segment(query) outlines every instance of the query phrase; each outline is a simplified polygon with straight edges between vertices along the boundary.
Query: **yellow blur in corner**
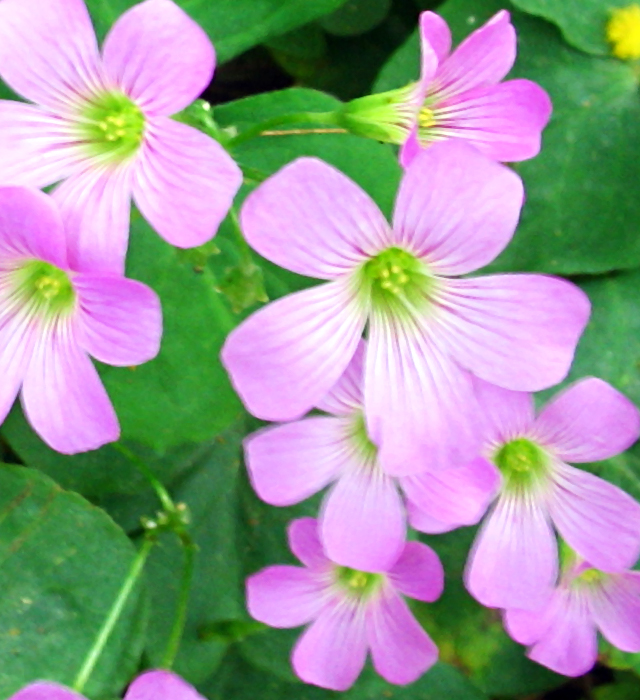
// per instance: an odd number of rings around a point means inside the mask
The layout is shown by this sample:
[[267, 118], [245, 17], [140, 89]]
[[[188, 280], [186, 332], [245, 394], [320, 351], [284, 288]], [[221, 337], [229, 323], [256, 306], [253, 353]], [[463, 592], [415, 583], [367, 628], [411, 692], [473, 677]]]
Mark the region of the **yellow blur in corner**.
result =
[[627, 7], [616, 9], [611, 11], [611, 16], [606, 27], [606, 34], [607, 40], [612, 44], [612, 54], [618, 58], [626, 60], [640, 59], [640, 5], [634, 4]]

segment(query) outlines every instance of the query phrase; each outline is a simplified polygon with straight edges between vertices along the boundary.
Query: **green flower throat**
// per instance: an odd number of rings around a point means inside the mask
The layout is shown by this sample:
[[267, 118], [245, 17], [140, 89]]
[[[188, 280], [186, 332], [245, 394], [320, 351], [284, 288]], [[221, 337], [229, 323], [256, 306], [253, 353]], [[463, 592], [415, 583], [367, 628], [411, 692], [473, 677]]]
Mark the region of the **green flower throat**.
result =
[[43, 313], [47, 316], [59, 316], [74, 309], [76, 294], [68, 274], [59, 268], [47, 262], [35, 260], [27, 263], [16, 272], [17, 292], [33, 311]]
[[493, 456], [493, 461], [501, 472], [504, 480], [504, 486], [507, 491], [525, 491], [539, 483], [548, 474], [549, 457], [543, 449], [533, 442], [524, 438], [518, 438], [504, 444]]
[[93, 155], [108, 156], [115, 160], [123, 160], [132, 155], [137, 151], [144, 137], [145, 125], [145, 118], [141, 110], [126, 96], [120, 93], [104, 93], [87, 104], [80, 116], [80, 126], [81, 138], [91, 149]]

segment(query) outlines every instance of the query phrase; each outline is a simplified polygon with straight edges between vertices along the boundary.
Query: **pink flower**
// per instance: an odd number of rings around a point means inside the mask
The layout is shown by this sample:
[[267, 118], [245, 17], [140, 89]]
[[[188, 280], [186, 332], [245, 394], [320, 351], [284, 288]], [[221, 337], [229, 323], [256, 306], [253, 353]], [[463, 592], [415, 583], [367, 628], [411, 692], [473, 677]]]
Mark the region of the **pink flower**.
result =
[[303, 681], [334, 690], [346, 690], [353, 684], [362, 669], [369, 650], [376, 671], [389, 682], [401, 685], [414, 681], [436, 662], [438, 653], [436, 646], [414, 618], [400, 594], [428, 602], [436, 600], [443, 590], [444, 573], [437, 555], [426, 545], [416, 542], [406, 543], [400, 557], [386, 573], [370, 573], [336, 565], [326, 555], [318, 538], [316, 521], [310, 517], [291, 522], [288, 532], [290, 549], [305, 566], [271, 566], [247, 579], [247, 599], [249, 612], [256, 619], [273, 627], [290, 628], [311, 623], [298, 640], [292, 654], [293, 669]]
[[[163, 670], [154, 670], [143, 673], [132, 682], [124, 696], [124, 700], [204, 700], [195, 689], [174, 673]], [[62, 685], [46, 681], [39, 681], [30, 684], [10, 697], [9, 700], [87, 700], [84, 696]]]
[[137, 365], [153, 358], [158, 352], [162, 329], [160, 302], [152, 290], [139, 282], [95, 272], [89, 267], [76, 267], [68, 261], [67, 239], [56, 204], [50, 197], [38, 191], [17, 187], [0, 189], [0, 377], [0, 422], [4, 419], [20, 389], [24, 412], [36, 432], [54, 449], [69, 454], [96, 448], [119, 437], [119, 427], [115, 413], [89, 355], [104, 363], [119, 366]]
[[494, 507], [487, 517], [477, 538], [467, 565], [466, 582], [470, 591], [481, 603], [490, 607], [533, 609], [546, 600], [557, 579], [558, 557], [554, 527], [571, 548], [603, 572], [618, 573], [632, 565], [640, 553], [640, 504], [619, 488], [587, 472], [569, 466], [566, 462], [585, 463], [609, 458], [627, 449], [640, 434], [640, 414], [631, 402], [605, 382], [590, 377], [574, 384], [556, 396], [536, 418], [532, 397], [528, 394], [507, 391], [485, 384], [478, 387], [482, 414], [486, 417], [487, 437], [484, 453], [498, 468], [502, 476], [502, 486]]
[[534, 391], [561, 381], [569, 369], [576, 344], [589, 316], [589, 300], [575, 285], [557, 278], [527, 273], [456, 279], [489, 263], [508, 244], [517, 223], [523, 196], [521, 181], [514, 172], [482, 155], [466, 143], [449, 141], [429, 148], [406, 169], [397, 198], [392, 229], [372, 200], [351, 180], [324, 162], [309, 157], [296, 160], [263, 183], [246, 200], [240, 216], [246, 239], [260, 254], [285, 269], [329, 282], [278, 300], [255, 313], [229, 335], [221, 356], [241, 397], [252, 414], [269, 421], [296, 420], [320, 402], [345, 371], [367, 326], [368, 344], [365, 360], [364, 403], [367, 431], [379, 450], [380, 463], [388, 475], [403, 475], [453, 466], [466, 464], [478, 455], [481, 439], [470, 372], [486, 380], [512, 389]]
[[624, 571], [614, 574], [605, 573], [585, 562], [573, 563], [563, 575], [559, 584], [549, 600], [540, 608], [534, 611], [509, 610], [504, 613], [505, 626], [510, 635], [517, 641], [530, 647], [527, 655], [533, 660], [559, 673], [570, 676], [579, 676], [589, 671], [597, 660], [597, 629], [614, 646], [626, 652], [640, 653], [640, 571]]
[[420, 84], [424, 101], [415, 125], [401, 150], [400, 161], [406, 167], [421, 149], [435, 142], [448, 139], [462, 139], [472, 144], [489, 157], [502, 162], [520, 161], [536, 156], [540, 149], [541, 132], [548, 122], [551, 112], [551, 102], [546, 92], [536, 83], [522, 79], [501, 82], [513, 66], [516, 54], [516, 35], [508, 11], [502, 10], [469, 36], [451, 53], [451, 33], [444, 19], [432, 12], [422, 12], [420, 19], [422, 62]]
[[[429, 532], [443, 532], [459, 526], [475, 524], [482, 516], [498, 485], [499, 477], [494, 468], [483, 459], [458, 468], [395, 479], [385, 474], [377, 459], [377, 449], [368, 437], [364, 423], [362, 393], [364, 346], [362, 342], [343, 376], [317, 407], [331, 415], [307, 417], [299, 421], [259, 431], [245, 440], [246, 462], [253, 486], [260, 497], [271, 505], [284, 506], [299, 502], [332, 483], [332, 488], [324, 499], [319, 522], [320, 534], [327, 556], [337, 564], [371, 572], [387, 571], [397, 560], [404, 548], [406, 539], [405, 510], [397, 486], [411, 496], [410, 512], [416, 516], [416, 528]], [[430, 466], [425, 459], [424, 470]]]
[[170, 243], [181, 247], [197, 246], [211, 238], [227, 212], [241, 181], [241, 172], [220, 144], [193, 128], [168, 117], [189, 105], [209, 83], [215, 64], [214, 51], [205, 33], [171, 0], [146, 0], [121, 16], [107, 36], [101, 58], [84, 0], [1, 0], [0, 5], [0, 76], [19, 94], [36, 104], [0, 101], [0, 184], [43, 187], [62, 181], [52, 194], [60, 206], [69, 236], [71, 265], [91, 265], [94, 270], [122, 272], [127, 246], [131, 197], [150, 224]]

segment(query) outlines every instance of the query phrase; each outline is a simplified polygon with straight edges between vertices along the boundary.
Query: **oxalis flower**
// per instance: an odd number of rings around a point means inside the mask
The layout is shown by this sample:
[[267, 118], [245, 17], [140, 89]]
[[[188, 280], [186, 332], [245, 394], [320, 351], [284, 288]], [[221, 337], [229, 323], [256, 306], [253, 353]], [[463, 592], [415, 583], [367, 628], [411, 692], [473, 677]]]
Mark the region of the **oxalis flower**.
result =
[[416, 542], [407, 543], [395, 564], [386, 573], [370, 573], [336, 565], [326, 555], [318, 538], [316, 521], [310, 517], [292, 521], [288, 530], [290, 549], [305, 566], [271, 566], [247, 579], [247, 603], [250, 614], [256, 619], [273, 627], [290, 628], [311, 623], [298, 640], [291, 655], [294, 671], [303, 681], [333, 690], [346, 690], [353, 684], [363, 667], [369, 650], [375, 670], [389, 682], [401, 685], [414, 681], [436, 662], [438, 653], [436, 646], [414, 618], [400, 594], [428, 602], [436, 600], [443, 590], [444, 573], [437, 555], [426, 545]]
[[588, 298], [573, 284], [554, 277], [525, 274], [453, 279], [488, 264], [507, 244], [515, 230], [523, 195], [520, 177], [461, 142], [445, 142], [423, 152], [404, 173], [391, 228], [373, 201], [349, 178], [320, 160], [300, 158], [268, 179], [248, 197], [241, 212], [242, 227], [249, 243], [264, 257], [289, 270], [329, 282], [278, 300], [257, 312], [228, 335], [221, 357], [241, 398], [252, 413], [268, 421], [296, 420], [320, 402], [344, 373], [366, 329], [369, 342], [365, 355], [364, 410], [369, 437], [379, 448], [379, 460], [386, 474], [403, 475], [465, 464], [478, 456], [480, 444], [476, 405], [470, 372], [485, 380], [516, 390], [538, 390], [558, 382], [568, 371], [576, 344], [589, 316]]
[[248, 437], [244, 442], [246, 461], [253, 486], [262, 499], [273, 505], [284, 506], [299, 502], [334, 482], [324, 500], [319, 521], [320, 535], [328, 557], [340, 565], [372, 572], [389, 570], [397, 560], [406, 545], [405, 509], [398, 488], [402, 489], [410, 500], [408, 505], [412, 525], [425, 532], [444, 532], [459, 526], [475, 524], [481, 518], [499, 483], [495, 469], [483, 459], [437, 473], [426, 472], [397, 480], [386, 475], [378, 462], [376, 446], [369, 439], [364, 422], [362, 398], [364, 347], [362, 342], [343, 376], [317, 407], [331, 415], [308, 417], [296, 422], [264, 429]]
[[594, 475], [570, 466], [566, 462], [585, 463], [609, 458], [628, 448], [640, 435], [640, 415], [632, 403], [607, 383], [594, 377], [577, 382], [559, 394], [535, 417], [532, 397], [527, 393], [510, 392], [485, 384], [479, 387], [481, 411], [486, 418], [487, 441], [482, 452], [501, 472], [502, 486], [495, 504], [476, 539], [467, 567], [466, 582], [471, 593], [485, 606], [507, 608], [534, 609], [547, 600], [557, 578], [558, 556], [554, 527], [571, 548], [597, 568], [610, 573], [620, 572], [632, 565], [640, 553], [640, 504], [619, 488]]
[[420, 150], [438, 141], [449, 139], [464, 139], [493, 159], [505, 162], [521, 161], [536, 156], [540, 149], [541, 133], [551, 116], [551, 102], [546, 92], [534, 82], [522, 78], [501, 82], [511, 69], [516, 58], [516, 34], [507, 11], [502, 10], [469, 36], [451, 53], [451, 33], [444, 19], [432, 12], [423, 12], [420, 17], [421, 61], [421, 76], [419, 80], [423, 101], [413, 128], [401, 149], [400, 161], [406, 167]]
[[512, 610], [505, 611], [504, 620], [506, 629], [515, 640], [530, 647], [527, 654], [533, 660], [559, 673], [570, 676], [579, 676], [589, 671], [596, 662], [598, 653], [597, 630], [614, 646], [625, 652], [640, 653], [640, 571], [623, 571], [613, 574], [603, 572], [584, 561], [574, 561], [565, 570], [558, 586], [549, 600], [540, 608], [534, 611]]
[[17, 92], [35, 105], [0, 100], [0, 184], [42, 187], [61, 182], [52, 193], [60, 206], [70, 239], [69, 253], [71, 265], [91, 265], [94, 270], [122, 272], [127, 247], [131, 196], [148, 222], [170, 243], [181, 247], [199, 246], [213, 236], [226, 213], [241, 182], [241, 171], [219, 144], [197, 130], [169, 118], [196, 99], [212, 78], [215, 53], [205, 33], [171, 0], [146, 0], [123, 14], [106, 36], [101, 58], [84, 0], [1, 0], [0, 5], [0, 76]]
[[[168, 671], [160, 670], [154, 670], [143, 673], [132, 682], [124, 696], [124, 700], [204, 700], [200, 694], [190, 685], [177, 675]], [[84, 696], [62, 685], [46, 681], [38, 681], [27, 686], [10, 697], [9, 700], [87, 700]]]
[[50, 197], [38, 191], [21, 188], [0, 188], [0, 377], [0, 422], [5, 418], [20, 388], [24, 414], [38, 434], [54, 449], [69, 454], [96, 448], [119, 437], [119, 427], [115, 413], [89, 355], [105, 363], [118, 366], [137, 365], [154, 357], [158, 352], [162, 329], [160, 301], [152, 290], [139, 282], [95, 272], [90, 268], [70, 265], [67, 253], [67, 239], [56, 204]]

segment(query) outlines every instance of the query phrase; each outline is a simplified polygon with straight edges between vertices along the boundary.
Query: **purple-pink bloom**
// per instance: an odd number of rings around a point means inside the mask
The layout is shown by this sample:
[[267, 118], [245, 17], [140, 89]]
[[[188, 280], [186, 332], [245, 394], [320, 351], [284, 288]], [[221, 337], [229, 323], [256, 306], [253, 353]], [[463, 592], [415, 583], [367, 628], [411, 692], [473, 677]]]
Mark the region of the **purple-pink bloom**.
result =
[[160, 301], [152, 290], [140, 282], [94, 271], [90, 266], [73, 266], [68, 259], [68, 240], [55, 200], [39, 191], [20, 187], [0, 189], [0, 377], [0, 422], [4, 420], [20, 389], [23, 411], [34, 429], [53, 449], [69, 454], [96, 448], [119, 437], [119, 426], [114, 410], [89, 355], [106, 364], [118, 366], [138, 365], [153, 358], [159, 350], [162, 328]]
[[598, 649], [597, 630], [614, 646], [625, 652], [640, 653], [640, 571], [623, 571], [614, 574], [604, 573], [583, 560], [571, 564], [563, 574], [558, 586], [548, 600], [539, 608], [533, 611], [519, 610], [507, 610], [504, 614], [505, 628], [516, 641], [530, 647], [527, 654], [531, 659], [559, 673], [569, 676], [578, 676], [588, 672], [596, 662]]
[[431, 603], [441, 595], [444, 584], [444, 573], [438, 557], [428, 546], [418, 542], [408, 542], [393, 566], [385, 573], [372, 573], [337, 565], [327, 557], [318, 536], [316, 519], [303, 517], [290, 523], [288, 533], [290, 549], [304, 566], [271, 566], [247, 578], [247, 603], [250, 614], [256, 619], [273, 627], [290, 628], [310, 624], [296, 642], [292, 655], [294, 672], [305, 682], [334, 690], [347, 690], [361, 673], [368, 651], [377, 672], [389, 682], [400, 685], [414, 681], [437, 661], [437, 647], [415, 619], [400, 594]]
[[444, 19], [432, 12], [423, 12], [420, 17], [421, 59], [421, 75], [419, 83], [424, 100], [417, 117], [417, 121], [401, 150], [400, 161], [406, 167], [421, 149], [435, 142], [448, 139], [463, 139], [491, 158], [503, 162], [521, 161], [536, 156], [540, 149], [541, 133], [551, 116], [551, 102], [546, 92], [534, 82], [522, 78], [501, 82], [511, 69], [516, 58], [516, 34], [507, 11], [502, 10], [470, 35], [451, 53], [451, 33]]
[[148, 222], [171, 244], [182, 247], [198, 246], [212, 237], [227, 212], [241, 181], [241, 171], [220, 145], [200, 131], [169, 118], [196, 99], [212, 78], [215, 61], [214, 49], [203, 30], [171, 0], [145, 0], [119, 17], [105, 40], [101, 58], [90, 18], [83, 0], [1, 0], [0, 5], [0, 76], [18, 93], [35, 104], [0, 101], [0, 184], [43, 187], [60, 182], [52, 194], [60, 206], [70, 238], [70, 264], [110, 272], [122, 272], [127, 247], [131, 196]]
[[368, 434], [380, 449], [379, 458], [385, 472], [394, 476], [414, 473], [466, 464], [477, 456], [481, 440], [471, 374], [504, 387], [532, 391], [553, 385], [565, 377], [589, 313], [589, 299], [574, 285], [560, 278], [531, 274], [511, 274], [457, 279], [491, 262], [508, 243], [516, 226], [523, 198], [522, 180], [511, 170], [491, 160], [464, 142], [448, 141], [422, 152], [405, 172], [396, 201], [392, 228], [370, 197], [342, 173], [316, 158], [299, 158], [268, 179], [247, 198], [240, 215], [248, 242], [262, 255], [283, 268], [328, 282], [283, 298], [254, 313], [228, 336], [221, 357], [241, 398], [252, 413], [265, 420], [286, 421], [299, 418], [321, 401], [347, 368], [366, 328], [369, 343], [365, 355], [364, 408]]
[[[124, 696], [124, 700], [204, 700], [200, 694], [189, 684], [172, 672], [164, 670], [154, 670], [143, 673], [132, 682]], [[64, 686], [48, 681], [38, 681], [28, 685], [10, 697], [9, 700], [87, 700], [84, 696]]]
[[385, 474], [377, 458], [377, 449], [367, 435], [363, 413], [362, 393], [364, 353], [364, 340], [357, 350], [346, 372], [317, 407], [330, 415], [307, 417], [299, 421], [261, 430], [245, 439], [245, 459], [253, 486], [260, 497], [271, 505], [284, 506], [299, 502], [332, 483], [323, 503], [319, 519], [319, 532], [327, 556], [337, 564], [371, 572], [387, 571], [397, 560], [405, 546], [406, 535], [405, 508], [398, 487], [410, 495], [409, 512], [414, 515], [416, 528], [428, 532], [443, 532], [459, 526], [475, 524], [480, 520], [499, 483], [499, 477], [493, 467], [482, 458], [464, 466], [431, 473], [426, 459], [423, 473], [396, 479]]
[[588, 472], [570, 466], [566, 462], [584, 463], [607, 459], [623, 451], [635, 441], [640, 433], [640, 413], [629, 400], [604, 381], [587, 377], [554, 396], [536, 418], [532, 395], [512, 392], [486, 384], [478, 385], [481, 410], [486, 422], [487, 440], [482, 452], [501, 472], [503, 486], [476, 539], [467, 565], [466, 583], [469, 590], [484, 606], [504, 608], [534, 609], [547, 599], [557, 579], [558, 553], [554, 527], [571, 548], [595, 567], [605, 572], [618, 573], [631, 566], [640, 555], [640, 504], [619, 488]]

